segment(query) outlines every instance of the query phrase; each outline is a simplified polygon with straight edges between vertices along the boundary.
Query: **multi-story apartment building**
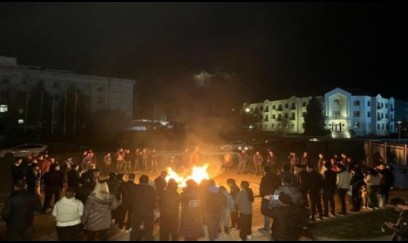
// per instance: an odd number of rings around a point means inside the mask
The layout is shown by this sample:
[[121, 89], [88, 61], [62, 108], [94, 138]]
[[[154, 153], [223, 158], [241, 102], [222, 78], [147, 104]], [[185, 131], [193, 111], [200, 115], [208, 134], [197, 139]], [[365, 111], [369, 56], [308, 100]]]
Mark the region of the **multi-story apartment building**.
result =
[[[325, 118], [326, 129], [331, 131], [333, 137], [365, 136], [370, 135], [384, 136], [396, 132], [395, 119], [395, 102], [394, 98], [384, 98], [379, 94], [376, 96], [358, 95], [354, 95], [340, 88], [337, 88], [315, 98], [321, 101]], [[251, 112], [258, 113], [263, 119], [255, 125], [258, 130], [302, 134], [304, 131], [304, 116], [306, 111], [306, 107], [311, 97], [306, 97], [300, 98], [292, 96], [288, 99], [272, 101], [266, 100], [261, 103], [255, 103], [247, 105], [243, 108], [249, 108]]]
[[[57, 103], [62, 100], [68, 87], [73, 86], [89, 98], [89, 107], [91, 112], [108, 109], [117, 110], [121, 110], [129, 119], [133, 119], [134, 103], [134, 99], [137, 100], [137, 94], [134, 90], [135, 80], [87, 75], [80, 74], [76, 74], [70, 71], [54, 70], [28, 66], [18, 65], [16, 58], [0, 56], [0, 120], [2, 113], [11, 112], [10, 108], [10, 104], [18, 104], [14, 106], [22, 116], [16, 117], [15, 122], [24, 123], [24, 114], [26, 111], [26, 97], [29, 96], [32, 89], [41, 82], [46, 90], [53, 98], [53, 102]], [[34, 113], [40, 111], [30, 111]]]
[[[278, 100], [272, 101], [266, 100], [261, 103], [256, 103], [250, 104], [245, 107], [250, 109], [249, 112], [254, 112], [259, 114], [262, 118], [260, 123], [254, 124], [258, 130], [268, 131], [272, 131], [290, 133], [304, 133], [304, 115], [306, 111], [306, 107], [309, 101], [313, 97], [306, 97], [300, 98], [293, 96], [288, 99]], [[322, 97], [316, 97], [320, 100], [322, 100]]]

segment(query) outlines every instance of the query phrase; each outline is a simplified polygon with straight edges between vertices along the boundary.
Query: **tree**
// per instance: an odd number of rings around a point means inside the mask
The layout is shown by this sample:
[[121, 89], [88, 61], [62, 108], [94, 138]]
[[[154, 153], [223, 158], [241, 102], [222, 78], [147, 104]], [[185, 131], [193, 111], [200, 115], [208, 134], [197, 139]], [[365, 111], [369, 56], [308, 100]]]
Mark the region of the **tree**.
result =
[[323, 108], [321, 103], [316, 97], [312, 97], [308, 104], [306, 108], [306, 113], [304, 118], [305, 122], [304, 133], [306, 135], [313, 135], [322, 136], [327, 135], [327, 131], [325, 128], [324, 117], [323, 112]]
[[45, 129], [51, 127], [52, 113], [52, 95], [46, 90], [42, 81], [40, 81], [33, 86], [29, 93], [28, 110], [27, 124], [36, 125], [38, 129]]
[[248, 128], [251, 125], [255, 126], [255, 125], [259, 124], [262, 120], [262, 115], [260, 111], [258, 109], [252, 110], [249, 112], [245, 112], [245, 110], [243, 109], [241, 110], [242, 118], [242, 127]]
[[55, 117], [57, 121], [57, 128], [63, 132], [64, 130], [68, 133], [76, 133], [87, 124], [89, 123], [90, 116], [89, 97], [87, 96], [77, 88], [75, 84], [71, 84], [62, 95], [59, 100], [58, 109], [56, 104], [56, 113]]

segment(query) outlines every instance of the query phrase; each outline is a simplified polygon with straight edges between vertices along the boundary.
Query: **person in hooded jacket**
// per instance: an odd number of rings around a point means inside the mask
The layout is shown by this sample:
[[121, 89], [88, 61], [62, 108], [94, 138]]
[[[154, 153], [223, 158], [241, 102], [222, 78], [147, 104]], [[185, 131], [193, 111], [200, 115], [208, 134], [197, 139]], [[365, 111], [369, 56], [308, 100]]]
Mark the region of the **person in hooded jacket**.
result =
[[109, 193], [109, 189], [106, 182], [97, 182], [93, 191], [88, 197], [86, 201], [83, 214], [81, 220], [81, 222], [85, 227], [88, 232], [87, 239], [89, 241], [95, 241], [97, 234], [100, 241], [106, 241], [108, 238], [108, 230], [111, 226], [111, 219], [112, 221], [111, 212], [112, 210], [118, 208], [118, 202], [115, 195]]

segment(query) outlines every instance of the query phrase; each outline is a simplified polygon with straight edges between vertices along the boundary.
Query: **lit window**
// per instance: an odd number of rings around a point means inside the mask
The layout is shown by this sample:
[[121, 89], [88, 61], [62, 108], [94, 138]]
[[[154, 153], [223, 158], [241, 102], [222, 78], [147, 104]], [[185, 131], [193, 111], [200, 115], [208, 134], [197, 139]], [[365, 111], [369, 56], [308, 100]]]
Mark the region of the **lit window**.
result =
[[361, 128], [360, 127], [360, 124], [357, 122], [354, 123], [354, 128], [357, 129]]
[[6, 105], [0, 105], [0, 113], [3, 113], [8, 111], [8, 106]]
[[24, 120], [23, 119], [19, 119], [18, 122], [18, 124], [24, 124]]

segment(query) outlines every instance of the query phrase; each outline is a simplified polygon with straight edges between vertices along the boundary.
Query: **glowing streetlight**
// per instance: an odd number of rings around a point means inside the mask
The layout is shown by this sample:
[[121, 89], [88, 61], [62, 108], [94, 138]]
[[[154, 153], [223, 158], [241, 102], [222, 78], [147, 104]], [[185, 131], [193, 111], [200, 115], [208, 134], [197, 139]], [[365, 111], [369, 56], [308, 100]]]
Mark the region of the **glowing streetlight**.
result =
[[245, 107], [247, 108], [243, 109], [243, 112], [240, 113], [240, 129], [242, 132], [243, 122], [243, 117], [248, 115], [250, 113], [251, 109], [249, 107]]
[[398, 127], [398, 144], [400, 142], [401, 134], [401, 125], [402, 121], [397, 121]]

